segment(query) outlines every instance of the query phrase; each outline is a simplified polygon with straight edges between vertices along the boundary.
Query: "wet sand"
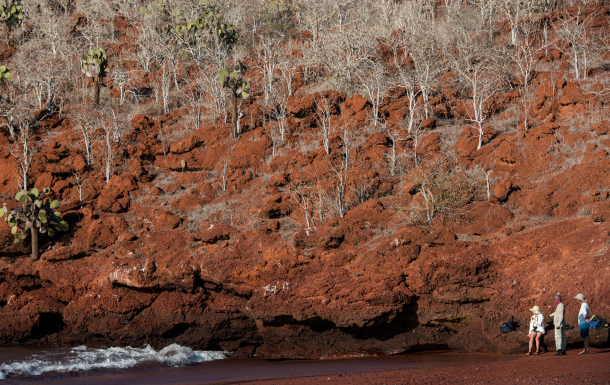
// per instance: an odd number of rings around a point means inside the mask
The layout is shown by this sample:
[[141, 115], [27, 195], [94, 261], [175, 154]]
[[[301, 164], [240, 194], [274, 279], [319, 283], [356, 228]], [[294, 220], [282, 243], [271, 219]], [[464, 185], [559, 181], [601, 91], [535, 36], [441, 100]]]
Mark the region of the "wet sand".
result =
[[266, 361], [258, 359], [228, 359], [212, 361], [180, 367], [172, 367], [153, 365], [142, 365], [126, 369], [108, 369], [69, 373], [63, 372], [48, 373], [42, 376], [25, 376], [0, 381], [0, 385], [12, 383], [27, 384], [78, 384], [97, 385], [122, 384], [141, 385], [171, 384], [180, 385], [211, 384], [236, 384], [255, 381], [271, 381], [268, 383], [280, 383], [300, 378], [307, 379], [317, 377], [324, 378], [363, 373], [372, 373], [423, 368], [441, 368], [459, 365], [470, 365], [509, 361], [518, 357], [506, 357], [481, 354], [457, 354], [449, 352], [424, 352], [395, 356], [347, 358], [342, 359]]
[[209, 362], [177, 368], [145, 366], [122, 370], [105, 370], [75, 373], [58, 373], [42, 376], [31, 376], [2, 380], [0, 384], [77, 384], [98, 385], [119, 384], [123, 385], [158, 384], [190, 385], [211, 384], [283, 385], [344, 384], [356, 385], [435, 384], [577, 384], [610, 385], [610, 349], [593, 349], [589, 355], [578, 355], [579, 350], [568, 350], [568, 356], [556, 357], [551, 352], [536, 356], [515, 355], [505, 356], [482, 354], [464, 354], [448, 352], [428, 352], [386, 357], [370, 357], [308, 361], [285, 361], [271, 362], [254, 359], [229, 359]]
[[302, 385], [325, 384], [375, 385], [414, 384], [577, 384], [610, 385], [610, 349], [591, 349], [591, 355], [578, 355], [579, 350], [568, 351], [568, 356], [554, 357], [554, 351], [537, 356], [505, 356], [502, 360], [494, 362], [486, 360], [476, 364], [468, 364], [458, 363], [460, 354], [456, 354], [455, 364], [422, 368], [356, 373], [340, 373], [336, 375], [240, 382], [240, 385]]

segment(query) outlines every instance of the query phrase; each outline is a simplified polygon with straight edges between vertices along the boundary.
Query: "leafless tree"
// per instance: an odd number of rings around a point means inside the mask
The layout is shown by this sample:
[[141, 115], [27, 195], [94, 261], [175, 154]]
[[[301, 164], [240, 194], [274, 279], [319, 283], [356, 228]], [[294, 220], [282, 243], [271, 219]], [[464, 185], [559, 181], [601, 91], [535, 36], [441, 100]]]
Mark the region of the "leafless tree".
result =
[[[20, 68], [24, 71], [23, 82], [24, 87], [33, 91], [36, 97], [38, 108], [45, 108], [50, 111], [56, 111], [56, 105], [62, 104], [57, 99], [64, 99], [68, 95], [59, 93], [65, 90], [65, 80], [68, 75], [71, 66], [68, 62], [68, 57], [61, 57], [54, 59], [45, 52], [41, 51], [29, 51], [27, 57], [21, 57], [17, 59], [20, 64]], [[40, 66], [41, 61], [47, 64]]]
[[267, 106], [270, 104], [271, 96], [274, 92], [274, 83], [277, 76], [277, 73], [284, 59], [284, 53], [281, 48], [284, 41], [284, 36], [280, 34], [279, 35], [267, 36], [260, 36], [260, 48], [257, 52], [260, 65], [257, 67], [261, 70], [263, 82], [262, 87], [264, 95], [264, 102]]
[[326, 70], [334, 89], [338, 90], [342, 90], [350, 93], [354, 92], [356, 76], [356, 71], [373, 53], [374, 42], [373, 37], [366, 28], [352, 28], [341, 31], [331, 32], [322, 36], [318, 39], [318, 43], [316, 54], [320, 65]]
[[381, 29], [380, 34], [382, 36], [387, 36], [395, 30], [396, 24], [400, 10], [400, 2], [393, 0], [380, 0], [372, 3], [375, 7], [378, 14], [379, 24]]
[[147, 19], [140, 25], [136, 26], [135, 38], [134, 47], [135, 45], [134, 51], [130, 58], [136, 61], [145, 72], [151, 71], [153, 64], [158, 59], [161, 54], [159, 49], [162, 45], [162, 39], [155, 30], [155, 25], [153, 24], [153, 20]]
[[88, 178], [83, 178], [83, 176], [81, 172], [73, 171], [72, 173], [74, 181], [74, 183], [77, 188], [77, 189], [79, 196], [80, 207], [82, 208], [83, 206], [83, 200], [86, 199], [86, 195], [84, 189], [85, 183], [87, 182]]
[[533, 0], [497, 0], [499, 3], [499, 7], [503, 15], [505, 16], [509, 23], [511, 31], [511, 44], [515, 45], [517, 41], [520, 25], [527, 16], [530, 15], [536, 6], [536, 2]]
[[399, 130], [398, 126], [394, 126], [389, 128], [387, 124], [382, 123], [383, 131], [387, 135], [390, 140], [390, 152], [386, 153], [386, 157], [390, 165], [390, 176], [396, 176], [396, 170], [399, 159], [405, 156], [405, 154], [401, 154], [398, 147], [400, 142], [408, 141], [408, 137], [403, 137], [403, 130]]
[[410, 56], [413, 61], [413, 65], [422, 94], [425, 117], [429, 118], [430, 114], [429, 99], [435, 83], [439, 77], [446, 69], [441, 54], [441, 49], [436, 39], [435, 30], [421, 25], [419, 30], [415, 31], [414, 38], [410, 41], [416, 43], [408, 45]]
[[328, 155], [330, 152], [330, 135], [332, 131], [332, 103], [335, 101], [329, 101], [325, 96], [321, 96], [315, 99], [316, 113], [318, 117], [317, 121], [319, 126], [321, 130], [323, 147]]
[[299, 60], [294, 56], [293, 52], [295, 49], [295, 44], [293, 41], [289, 41], [284, 47], [283, 51], [284, 57], [280, 64], [279, 68], [284, 79], [284, 81], [288, 89], [288, 96], [292, 96], [294, 91], [293, 88], [293, 80], [299, 68]]
[[417, 123], [409, 134], [409, 138], [411, 139], [411, 150], [413, 151], [413, 155], [412, 155], [414, 162], [415, 167], [419, 167], [419, 162], [418, 147], [420, 143], [421, 137], [421, 121], [420, 119], [418, 123]]
[[495, 161], [494, 161], [489, 164], [486, 161], [486, 163], [482, 169], [483, 174], [484, 173], [486, 180], [486, 185], [487, 199], [489, 200], [491, 196], [491, 186], [490, 177], [493, 172], [495, 168]]
[[163, 156], [166, 157], [171, 144], [170, 140], [171, 138], [171, 134], [170, 129], [167, 125], [161, 124], [159, 120], [157, 120], [159, 128], [159, 130], [157, 136], [162, 145]]
[[[194, 80], [186, 87], [182, 89], [182, 94], [188, 103], [188, 108], [192, 114], [195, 127], [196, 130], [200, 129], [200, 124], [203, 117], [204, 108], [206, 97], [206, 86], [204, 76], [201, 72], [198, 72]], [[218, 117], [215, 115], [213, 119], [215, 121]]]
[[16, 160], [20, 173], [20, 180], [23, 190], [28, 190], [28, 173], [31, 165], [37, 152], [37, 146], [34, 142], [32, 123], [30, 119], [24, 118], [19, 121], [17, 134], [13, 143], [9, 145], [8, 149], [10, 153]]
[[[197, 71], [195, 79], [187, 88], [182, 91], [189, 103], [190, 108], [194, 111], [196, 128], [199, 128], [199, 121], [203, 116], [203, 106], [207, 107], [212, 116], [212, 121], [216, 122], [219, 117], [227, 110], [227, 96], [222, 85], [218, 80], [218, 70], [212, 66]], [[225, 113], [224, 123], [226, 124], [227, 118]]]
[[372, 116], [373, 124], [374, 128], [378, 126], [379, 118], [379, 108], [383, 97], [389, 88], [387, 73], [383, 65], [370, 59], [363, 65], [357, 73], [358, 79], [363, 91], [370, 101], [373, 107]]
[[536, 31], [535, 25], [531, 22], [523, 21], [521, 31], [513, 45], [512, 49], [509, 48], [508, 55], [516, 66], [521, 78], [523, 86], [522, 93], [522, 103], [524, 112], [524, 129], [529, 130], [529, 110], [531, 106], [531, 99], [530, 82], [537, 59], [538, 54], [548, 46], [535, 35]]
[[355, 176], [352, 175], [351, 179], [350, 188], [354, 195], [357, 199], [358, 204], [361, 204], [372, 198], [374, 195], [374, 189], [370, 180], [368, 180], [367, 175], [372, 165], [365, 163], [359, 153], [357, 160], [360, 164], [359, 167], [352, 168], [353, 172], [352, 173], [358, 174]]
[[[75, 4], [75, 12], [83, 15], [89, 20], [96, 20], [100, 19], [107, 20], [113, 20], [116, 15], [116, 8], [114, 0], [102, 2], [86, 2], [77, 1]], [[96, 44], [98, 46], [100, 45]]]
[[333, 4], [333, 0], [324, 0], [320, 1], [316, 0], [294, 0], [293, 6], [298, 24], [301, 28], [301, 30], [311, 32], [313, 40], [312, 44], [317, 47], [318, 43], [317, 40], [328, 31], [331, 27], [334, 14], [332, 10]]
[[105, 177], [106, 183], [108, 183], [113, 173], [114, 151], [113, 144], [120, 142], [121, 133], [124, 129], [125, 122], [123, 121], [122, 116], [116, 109], [108, 108], [105, 112], [105, 116], [102, 123], [102, 127], [104, 134], [104, 140], [105, 146], [104, 150], [105, 168]]
[[445, 55], [449, 60], [452, 68], [464, 83], [467, 91], [471, 96], [467, 113], [471, 122], [475, 123], [479, 134], [477, 149], [480, 149], [483, 143], [484, 123], [488, 117], [490, 105], [487, 103], [501, 88], [497, 71], [497, 59], [487, 43], [481, 37], [480, 30], [471, 30], [461, 25], [453, 26], [453, 31], [444, 31], [445, 37], [452, 37], [445, 41]]
[[278, 87], [274, 87], [272, 91], [270, 102], [270, 109], [272, 118], [277, 122], [277, 133], [282, 142], [285, 140], [285, 135], [287, 132], [286, 118], [287, 118], [289, 111], [288, 104], [289, 98], [288, 93], [289, 88], [279, 84]]
[[474, 6], [479, 12], [480, 18], [484, 20], [487, 19], [488, 35], [489, 41], [493, 41], [493, 25], [496, 13], [501, 7], [501, 3], [506, 0], [467, 0], [468, 4]]
[[[88, 23], [79, 30], [80, 35], [85, 43], [81, 51], [86, 51], [90, 49], [98, 49], [103, 47], [107, 51], [107, 46], [115, 42], [116, 40], [112, 29], [109, 23], [97, 22], [93, 23]], [[106, 16], [110, 18], [114, 16]], [[97, 20], [94, 17], [92, 20]]]
[[12, 82], [3, 81], [5, 82], [0, 83], [0, 88], [2, 92], [0, 95], [0, 117], [2, 117], [6, 120], [6, 124], [11, 138], [15, 138], [19, 123], [18, 122], [25, 116], [29, 115], [29, 108], [27, 108], [28, 103], [25, 100], [25, 96], [21, 89]]
[[[421, 12], [411, 13], [399, 19], [399, 26], [402, 33], [392, 35], [389, 42], [392, 48], [394, 66], [398, 69], [399, 82], [411, 89], [410, 95], [410, 105], [414, 97], [413, 87], [418, 88], [423, 100], [423, 106], [426, 118], [428, 118], [430, 109], [429, 104], [430, 95], [438, 78], [447, 69], [442, 54], [442, 50], [437, 38], [438, 31], [435, 23], [426, 19]], [[403, 11], [418, 9], [417, 3]]]
[[93, 146], [97, 139], [96, 132], [101, 125], [101, 121], [98, 115], [94, 113], [90, 113], [87, 111], [77, 111], [70, 117], [73, 122], [73, 129], [81, 134], [85, 151], [85, 162], [88, 169], [91, 169], [93, 157]]
[[130, 70], [124, 69], [119, 65], [110, 71], [109, 80], [116, 85], [119, 89], [119, 104], [122, 106], [125, 100], [126, 93], [134, 83], [134, 81], [138, 71], [134, 70]]
[[218, 164], [215, 168], [217, 174], [217, 178], [219, 179], [218, 183], [222, 191], [226, 193], [228, 178], [228, 174], [230, 169], [229, 165], [231, 161], [231, 153], [229, 152], [226, 156], [221, 159]]
[[167, 113], [169, 111], [170, 91], [172, 86], [173, 76], [172, 66], [173, 64], [171, 58], [165, 57], [160, 59], [159, 63], [159, 69], [155, 71], [152, 77], [153, 79], [152, 81], [155, 92], [156, 97], [158, 103], [158, 95], [160, 95], [162, 100], [163, 106], [163, 114]]
[[407, 63], [405, 63], [395, 54], [394, 56], [395, 68], [394, 86], [404, 88], [406, 93], [409, 111], [408, 114], [408, 132], [410, 133], [414, 126], [416, 113], [421, 107], [418, 97], [421, 93], [421, 89], [415, 69]]
[[[64, 12], [59, 15], [51, 9], [47, 7], [42, 6], [36, 11], [28, 13], [29, 21], [33, 27], [33, 39], [29, 39], [30, 42], [38, 40], [42, 42], [42, 47], [39, 47], [38, 50], [45, 50], [54, 59], [63, 56], [69, 55], [72, 49], [71, 44], [71, 40], [68, 36], [70, 31], [70, 23], [69, 16]], [[68, 4], [63, 5], [70, 7]]]
[[591, 29], [591, 25], [593, 20], [597, 15], [593, 13], [588, 14], [584, 12], [580, 5], [573, 14], [565, 10], [561, 13], [561, 17], [555, 25], [561, 43], [557, 47], [565, 54], [571, 58], [574, 70], [575, 78], [580, 80], [582, 71], [584, 79], [586, 77], [589, 64], [595, 43], [599, 38], [599, 34]]
[[339, 216], [343, 218], [347, 212], [346, 195], [348, 184], [348, 178], [351, 165], [350, 152], [353, 145], [346, 123], [343, 132], [343, 150], [339, 157], [329, 162], [334, 175], [336, 192], [335, 195], [334, 204], [339, 215]]
[[293, 199], [299, 206], [303, 212], [304, 220], [308, 229], [314, 225], [314, 220], [312, 214], [312, 207], [313, 209], [312, 199], [310, 195], [312, 192], [312, 186], [307, 186], [301, 183], [294, 188], [291, 195]]

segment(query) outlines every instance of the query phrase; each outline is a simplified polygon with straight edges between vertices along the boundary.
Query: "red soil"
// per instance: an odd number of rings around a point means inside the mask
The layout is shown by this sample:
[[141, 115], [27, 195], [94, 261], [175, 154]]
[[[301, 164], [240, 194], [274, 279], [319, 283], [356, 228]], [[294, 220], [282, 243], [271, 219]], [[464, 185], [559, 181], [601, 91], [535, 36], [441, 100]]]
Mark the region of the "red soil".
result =
[[[610, 320], [610, 193], [608, 188], [610, 133], [607, 117], [610, 95], [585, 99], [584, 82], [563, 71], [537, 71], [531, 85], [536, 90], [528, 132], [522, 129], [518, 90], [504, 90], [493, 100], [494, 115], [486, 127], [483, 147], [477, 151], [478, 133], [464, 121], [466, 93], [459, 93], [451, 72], [443, 76], [430, 105], [435, 119], [426, 121], [417, 152], [425, 164], [451, 153], [462, 168], [461, 180], [468, 179], [480, 192], [450, 219], [438, 216], [430, 223], [409, 221], [409, 213], [424, 203], [414, 176], [421, 168], [409, 161], [402, 175], [392, 175], [387, 164], [391, 141], [387, 133], [372, 130], [367, 120], [372, 106], [363, 97], [330, 90], [314, 94], [328, 97], [335, 132], [329, 138], [329, 154], [322, 148], [314, 99], [307, 85], [300, 84], [292, 99], [285, 142], [275, 149], [269, 121], [264, 119], [261, 96], [254, 93], [244, 106], [243, 134], [234, 142], [222, 120], [196, 130], [186, 122], [184, 108], [156, 117], [135, 115], [117, 147], [113, 177], [105, 183], [98, 153], [93, 171], [85, 170], [80, 137], [69, 118], [49, 117], [42, 126], [40, 148], [29, 172], [32, 185], [51, 188], [70, 227], [69, 234], [40, 241], [46, 248], [39, 261], [30, 262], [27, 242], [14, 245], [7, 224], [0, 220], [0, 345], [165, 345], [177, 343], [200, 349], [226, 350], [239, 357], [259, 357], [265, 359], [339, 357], [355, 354], [393, 354], [436, 347], [461, 352], [521, 353], [525, 351], [529, 311], [536, 304], [548, 315], [554, 308], [553, 294], [564, 294], [568, 323], [575, 326], [579, 303], [573, 297], [581, 291], [589, 300], [592, 312]], [[314, 184], [327, 194], [335, 194], [337, 179], [331, 165], [341, 159], [343, 122], [349, 126], [354, 143], [345, 218], [332, 213], [308, 228], [295, 189]], [[18, 167], [7, 148], [11, 139], [3, 129], [0, 138], [0, 198], [13, 206]], [[408, 103], [402, 91], [394, 89], [382, 102], [379, 113], [405, 137], [402, 123]], [[72, 172], [82, 172], [87, 181], [82, 206]], [[594, 346], [609, 344], [608, 328], [590, 333]], [[481, 168], [495, 163], [489, 200]], [[569, 70], [569, 59], [551, 51], [540, 63], [555, 61]], [[515, 333], [499, 334], [501, 324], [513, 318], [519, 325]], [[608, 80], [608, 67], [599, 66], [592, 81], [602, 84]], [[161, 126], [173, 135], [166, 147], [158, 138]], [[399, 142], [399, 151], [412, 152], [413, 140]], [[574, 329], [567, 336], [569, 345], [580, 340]], [[610, 13], [607, 7], [595, 7], [605, 19]], [[557, 362], [546, 356], [535, 362]]]

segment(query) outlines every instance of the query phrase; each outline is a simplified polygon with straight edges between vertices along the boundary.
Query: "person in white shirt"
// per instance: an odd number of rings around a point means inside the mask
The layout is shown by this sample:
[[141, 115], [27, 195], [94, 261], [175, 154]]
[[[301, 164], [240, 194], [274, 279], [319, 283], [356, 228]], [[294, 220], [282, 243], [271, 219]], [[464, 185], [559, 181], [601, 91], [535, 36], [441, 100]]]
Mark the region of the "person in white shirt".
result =
[[582, 293], [579, 293], [575, 298], [581, 302], [580, 310], [578, 316], [578, 322], [579, 326], [580, 334], [584, 341], [584, 350], [578, 354], [589, 354], [589, 323], [590, 319], [589, 310], [589, 306], [586, 299]]
[[556, 356], [566, 355], [566, 341], [565, 332], [566, 328], [565, 317], [565, 307], [559, 294], [554, 296], [554, 301], [557, 305], [556, 311], [547, 317], [553, 317], [554, 330], [556, 347]]
[[529, 332], [528, 337], [530, 338], [529, 343], [529, 349], [527, 355], [531, 355], [534, 341], [535, 339], [536, 345], [536, 352], [532, 354], [538, 355], [541, 352], [539, 351], [540, 345], [540, 339], [543, 334], [545, 334], [544, 320], [544, 316], [540, 311], [539, 306], [535, 306], [529, 310], [533, 312], [530, 322]]

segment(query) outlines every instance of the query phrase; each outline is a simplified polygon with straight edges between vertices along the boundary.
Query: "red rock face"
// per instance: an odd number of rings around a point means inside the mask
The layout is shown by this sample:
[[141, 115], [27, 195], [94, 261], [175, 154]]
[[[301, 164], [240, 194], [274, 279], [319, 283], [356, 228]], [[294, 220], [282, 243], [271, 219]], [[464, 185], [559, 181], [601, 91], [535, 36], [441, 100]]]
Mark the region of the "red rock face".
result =
[[[451, 71], [444, 74], [430, 99], [430, 118], [422, 119], [417, 136], [408, 132], [403, 120], [409, 111], [405, 93], [399, 87], [389, 91], [379, 107], [384, 126], [371, 124], [372, 103], [362, 95], [330, 90], [312, 93], [300, 75], [293, 80], [294, 94], [289, 98], [286, 137], [280, 140], [259, 93], [243, 104], [243, 134], [235, 141], [222, 118], [196, 131], [185, 118], [189, 113], [184, 108], [153, 116], [136, 115], [116, 148], [117, 158], [110, 181], [106, 184], [99, 154], [91, 171], [83, 160], [81, 139], [67, 118], [46, 117], [41, 126], [52, 138], [42, 142], [28, 175], [36, 187], [51, 187], [70, 226], [69, 233], [52, 239], [43, 236], [41, 260], [30, 262], [28, 242], [13, 245], [8, 225], [0, 220], [0, 345], [163, 345], [178, 343], [196, 348], [226, 350], [237, 356], [271, 359], [332, 357], [354, 354], [393, 354], [416, 350], [445, 348], [467, 352], [513, 353], [525, 350], [530, 307], [538, 304], [546, 316], [554, 310], [553, 295], [561, 292], [567, 307], [567, 323], [577, 327], [577, 293], [585, 293], [593, 313], [610, 319], [610, 262], [609, 125], [606, 116], [591, 116], [591, 109], [605, 111], [610, 100], [606, 95], [593, 102], [581, 83], [562, 70], [535, 73], [530, 128], [524, 131], [519, 90], [500, 91], [488, 104], [493, 116], [484, 126], [483, 146], [477, 150], [478, 130], [468, 122], [468, 97]], [[427, 221], [421, 176], [426, 166], [442, 159], [454, 166], [445, 182], [463, 187], [464, 203]], [[19, 172], [7, 145], [13, 142], [3, 130], [0, 135], [0, 195], [12, 209]], [[326, 152], [319, 122], [319, 98], [327, 99], [331, 125]], [[567, 64], [559, 50], [550, 50], [540, 63]], [[591, 331], [592, 344], [608, 343], [608, 329]], [[519, 324], [516, 332], [500, 334], [500, 325], [513, 318]], [[580, 341], [577, 328], [567, 332], [569, 345]], [[115, 29], [134, 28], [125, 19], [116, 19]], [[87, 178], [80, 194], [74, 171]], [[142, 87], [151, 86], [148, 73], [139, 79]], [[163, 141], [161, 131], [170, 131], [172, 140]], [[339, 215], [339, 191], [346, 215]], [[546, 345], [552, 345], [554, 336], [547, 332]], [[595, 19], [600, 28], [607, 28], [607, 21]], [[589, 76], [605, 76], [599, 68]], [[436, 198], [447, 199], [449, 189]], [[85, 23], [79, 15], [72, 23]]]

